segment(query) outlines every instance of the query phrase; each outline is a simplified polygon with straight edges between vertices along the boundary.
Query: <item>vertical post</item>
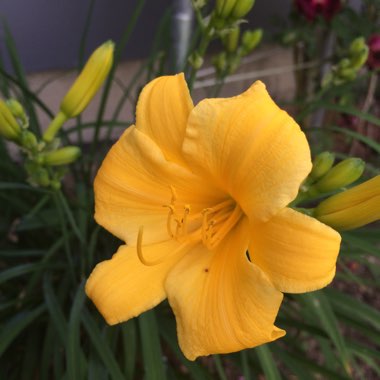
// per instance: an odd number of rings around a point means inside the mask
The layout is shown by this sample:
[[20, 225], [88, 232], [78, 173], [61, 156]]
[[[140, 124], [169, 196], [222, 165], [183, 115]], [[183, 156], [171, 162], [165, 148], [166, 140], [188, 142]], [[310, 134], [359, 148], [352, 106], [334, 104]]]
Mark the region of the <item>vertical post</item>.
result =
[[191, 0], [173, 0], [172, 3], [173, 14], [172, 12], [171, 35], [170, 67], [170, 73], [177, 73], [184, 70], [186, 63], [186, 59], [190, 45], [193, 25], [193, 19], [194, 13]]

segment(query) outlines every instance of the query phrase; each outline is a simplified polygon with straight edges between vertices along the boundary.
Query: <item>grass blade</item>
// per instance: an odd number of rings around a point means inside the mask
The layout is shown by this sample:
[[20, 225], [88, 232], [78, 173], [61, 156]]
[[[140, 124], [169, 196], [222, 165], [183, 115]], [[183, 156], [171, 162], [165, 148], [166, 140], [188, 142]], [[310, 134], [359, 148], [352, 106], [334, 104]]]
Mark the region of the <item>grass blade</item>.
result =
[[141, 340], [144, 362], [145, 380], [161, 380], [166, 378], [163, 364], [162, 355], [157, 324], [154, 310], [150, 310], [139, 316], [138, 321], [140, 330]]

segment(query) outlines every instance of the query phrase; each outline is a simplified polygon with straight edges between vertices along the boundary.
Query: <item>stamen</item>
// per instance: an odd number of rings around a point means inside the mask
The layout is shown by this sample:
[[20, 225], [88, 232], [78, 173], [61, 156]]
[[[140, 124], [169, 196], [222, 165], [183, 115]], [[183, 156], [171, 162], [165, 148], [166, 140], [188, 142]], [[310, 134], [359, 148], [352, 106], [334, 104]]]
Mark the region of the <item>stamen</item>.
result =
[[188, 216], [191, 210], [189, 205], [185, 205], [184, 210], [184, 215], [181, 221], [182, 226], [181, 234], [182, 236], [186, 236], [188, 232], [187, 227], [188, 220]]
[[137, 238], [136, 248], [138, 257], [142, 264], [148, 266], [152, 266], [157, 265], [163, 262], [164, 260], [162, 259], [151, 262], [146, 260], [143, 255], [142, 248], [143, 228], [143, 226], [140, 226]]
[[231, 230], [236, 224], [239, 220], [243, 214], [243, 213], [239, 206], [237, 205], [236, 205], [233, 211], [230, 215], [226, 221], [217, 231], [213, 237], [212, 235], [212, 240], [210, 243], [210, 249], [214, 249], [224, 238]]
[[162, 206], [165, 207], [169, 208], [168, 218], [167, 219], [167, 231], [170, 237], [173, 238], [174, 238], [174, 234], [172, 231], [172, 222], [173, 216], [175, 212], [174, 207], [173, 205], [166, 205]]
[[[143, 227], [144, 226], [140, 226], [137, 238], [136, 248], [138, 257], [141, 263], [146, 266], [153, 266], [158, 265], [170, 259], [174, 256], [178, 254], [183, 250], [182, 254], [184, 255], [189, 251], [184, 249], [186, 248], [190, 249], [194, 246], [199, 243], [199, 239], [194, 234], [190, 235], [188, 239], [181, 244], [169, 254], [160, 259], [154, 261], [150, 261], [146, 260], [143, 254], [142, 249]], [[178, 260], [181, 258], [179, 256]]]

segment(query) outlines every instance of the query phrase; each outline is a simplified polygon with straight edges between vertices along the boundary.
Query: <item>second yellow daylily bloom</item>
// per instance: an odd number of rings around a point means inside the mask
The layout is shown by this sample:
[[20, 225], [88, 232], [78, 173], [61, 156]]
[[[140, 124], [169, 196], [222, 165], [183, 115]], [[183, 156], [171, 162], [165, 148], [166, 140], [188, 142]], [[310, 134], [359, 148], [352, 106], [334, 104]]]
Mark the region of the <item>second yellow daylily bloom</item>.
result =
[[95, 179], [96, 221], [125, 242], [111, 259], [97, 265], [86, 284], [86, 292], [110, 325], [125, 321], [153, 307], [167, 298], [175, 314], [180, 347], [187, 358], [193, 361], [197, 356], [237, 351], [281, 338], [286, 332], [274, 325], [284, 292], [299, 293], [319, 289], [333, 280], [341, 236], [331, 228], [286, 206], [296, 197], [299, 188], [311, 169], [310, 150], [304, 134], [294, 120], [277, 106], [269, 96], [263, 83], [257, 82], [241, 95], [226, 99], [205, 99], [194, 107], [183, 75], [157, 78], [144, 88], [138, 101], [135, 126], [128, 128], [107, 155]]

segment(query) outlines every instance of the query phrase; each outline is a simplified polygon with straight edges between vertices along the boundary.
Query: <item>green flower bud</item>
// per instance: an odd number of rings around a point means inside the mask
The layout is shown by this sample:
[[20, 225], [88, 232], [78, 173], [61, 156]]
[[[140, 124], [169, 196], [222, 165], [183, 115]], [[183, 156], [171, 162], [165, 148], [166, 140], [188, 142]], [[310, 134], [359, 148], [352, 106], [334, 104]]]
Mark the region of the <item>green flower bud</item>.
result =
[[230, 17], [237, 20], [238, 19], [242, 18], [247, 15], [247, 14], [252, 8], [254, 6], [255, 0], [238, 0], [235, 4], [230, 15]]
[[245, 31], [242, 36], [242, 43], [243, 55], [246, 55], [253, 51], [256, 47], [261, 41], [263, 36], [263, 30], [261, 29], [256, 29], [252, 31]]
[[334, 163], [335, 157], [333, 153], [325, 151], [317, 155], [313, 161], [313, 166], [309, 176], [312, 180], [316, 180], [320, 178], [326, 174], [332, 167]]
[[364, 37], [358, 37], [352, 41], [349, 48], [349, 54], [352, 56], [354, 56], [362, 53], [362, 51], [368, 48], [366, 43]]
[[77, 160], [81, 153], [80, 148], [79, 148], [75, 146], [66, 146], [68, 147], [61, 148], [55, 151], [48, 152], [43, 154], [43, 161], [45, 164], [50, 166], [63, 165], [69, 164]]
[[236, 25], [223, 39], [223, 43], [228, 53], [234, 53], [237, 49], [240, 33], [240, 28]]
[[196, 52], [193, 52], [189, 58], [189, 62], [193, 68], [197, 70], [202, 66], [204, 61], [202, 57]]
[[19, 125], [4, 101], [0, 99], [0, 135], [7, 139], [15, 142], [19, 141], [21, 134], [21, 129]]
[[114, 43], [111, 41], [107, 41], [94, 51], [88, 60], [80, 74], [62, 101], [60, 108], [61, 112], [65, 114], [67, 118], [72, 118], [76, 116], [84, 110], [100, 88], [107, 76], [111, 68], [113, 61]]
[[320, 179], [313, 185], [318, 191], [322, 193], [336, 190], [349, 185], [354, 182], [361, 177], [364, 171], [365, 166], [365, 162], [358, 158], [350, 158], [344, 160], [335, 166], [330, 170]]
[[13, 115], [15, 117], [21, 119], [24, 123], [27, 119], [27, 117], [23, 108], [23, 107], [20, 102], [13, 98], [11, 98], [6, 101], [7, 106]]
[[37, 168], [32, 175], [32, 181], [36, 183], [38, 185], [44, 187], [46, 187], [50, 185], [50, 181], [49, 174], [47, 170], [42, 168]]
[[235, 5], [238, 0], [217, 0], [216, 3], [215, 10], [218, 17], [219, 15], [219, 18], [228, 19], [231, 13], [231, 12]]
[[35, 135], [31, 132], [27, 130], [24, 130], [22, 133], [20, 141], [20, 144], [25, 148], [29, 150], [37, 149], [38, 141]]
[[223, 74], [227, 67], [227, 59], [226, 54], [224, 51], [213, 58], [212, 62], [218, 74]]

